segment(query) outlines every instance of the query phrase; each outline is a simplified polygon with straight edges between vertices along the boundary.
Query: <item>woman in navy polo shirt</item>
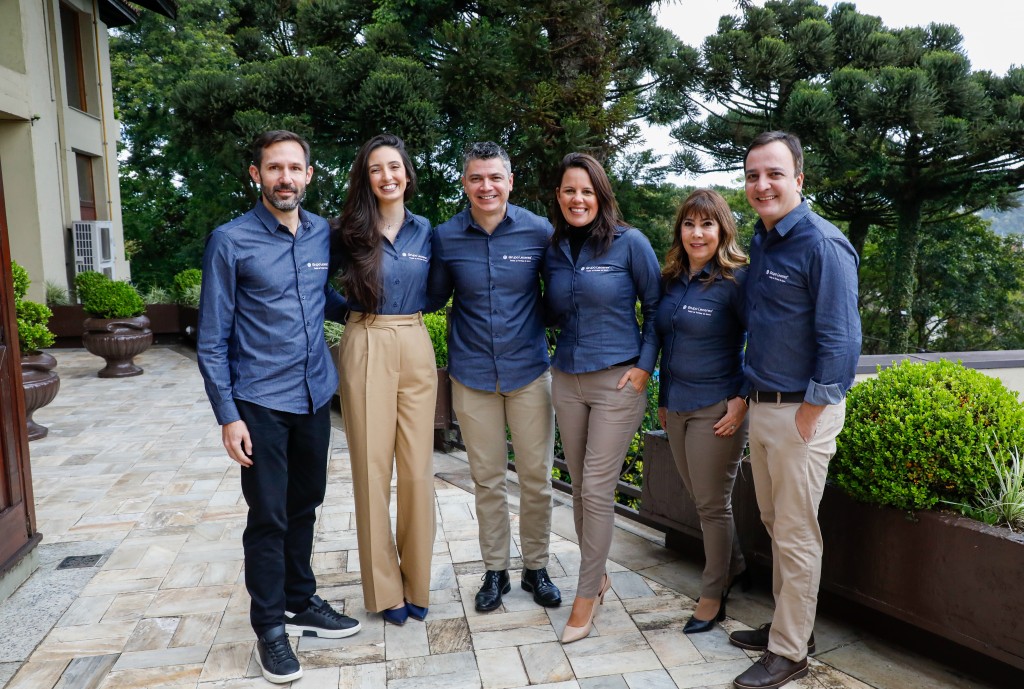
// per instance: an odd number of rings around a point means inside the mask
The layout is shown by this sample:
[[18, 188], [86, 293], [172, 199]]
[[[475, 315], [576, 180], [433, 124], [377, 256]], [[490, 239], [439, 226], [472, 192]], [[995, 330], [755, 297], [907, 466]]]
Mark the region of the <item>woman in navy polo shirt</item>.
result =
[[[393, 624], [404, 624], [410, 615], [421, 620], [427, 615], [435, 522], [433, 479], [433, 424], [437, 379], [433, 348], [422, 318], [431, 253], [432, 228], [426, 218], [410, 213], [403, 204], [414, 194], [416, 174], [401, 138], [383, 133], [366, 142], [357, 153], [350, 173], [348, 193], [341, 217], [332, 220], [332, 264], [340, 265], [342, 283], [350, 311], [340, 347], [340, 392], [352, 470], [357, 536], [365, 606]], [[392, 474], [397, 465], [397, 542], [391, 528], [389, 509]]]
[[675, 463], [700, 517], [706, 558], [701, 595], [694, 613], [684, 627], [684, 633], [706, 632], [726, 617], [725, 599], [733, 577], [746, 570], [732, 515], [731, 494], [747, 435], [745, 389], [742, 362], [745, 334], [743, 300], [747, 258], [737, 244], [735, 221], [726, 200], [715, 191], [699, 188], [684, 201], [675, 220], [672, 243], [663, 273], [665, 291], [654, 321], [663, 346], [660, 370], [659, 421], [667, 433]]
[[[559, 330], [553, 361], [552, 399], [565, 457], [571, 477], [575, 527], [581, 552], [581, 565], [572, 612], [561, 638], [565, 644], [588, 636], [595, 611], [611, 584], [605, 568], [614, 526], [614, 493], [625, 455], [645, 412], [647, 384], [659, 350], [653, 321], [660, 294], [660, 273], [657, 259], [644, 233], [624, 223], [604, 169], [592, 156], [573, 152], [562, 160], [556, 193], [560, 211], [553, 223], [555, 231], [545, 257], [545, 298], [548, 318]], [[640, 301], [644, 327], [637, 323], [636, 302]]]

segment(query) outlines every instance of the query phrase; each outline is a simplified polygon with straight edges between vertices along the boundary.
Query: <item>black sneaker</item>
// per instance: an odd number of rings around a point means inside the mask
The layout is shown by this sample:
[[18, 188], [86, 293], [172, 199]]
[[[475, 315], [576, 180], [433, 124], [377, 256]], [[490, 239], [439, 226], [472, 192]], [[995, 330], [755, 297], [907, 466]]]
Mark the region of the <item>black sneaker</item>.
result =
[[559, 589], [552, 582], [545, 568], [533, 570], [523, 568], [521, 580], [521, 588], [533, 594], [534, 601], [538, 604], [545, 607], [558, 607], [561, 603], [561, 597]]
[[310, 636], [334, 639], [348, 637], [360, 631], [361, 623], [354, 619], [341, 614], [336, 611], [318, 596], [314, 595], [310, 598], [309, 605], [305, 611], [298, 613], [286, 612], [286, 631], [297, 636]]
[[279, 684], [285, 683], [301, 678], [303, 673], [298, 660], [289, 642], [284, 626], [279, 626], [265, 632], [257, 641], [258, 657], [264, 678], [272, 683]]
[[[729, 636], [730, 643], [733, 645], [743, 649], [763, 652], [767, 651], [771, 623], [766, 623], [753, 630], [740, 630], [732, 632]], [[808, 644], [808, 655], [814, 654], [816, 650], [815, 639], [812, 631]]]
[[502, 594], [507, 593], [511, 590], [508, 570], [496, 571], [487, 570], [483, 578], [483, 584], [475, 598], [475, 607], [477, 611], [488, 612], [496, 609], [502, 604]]

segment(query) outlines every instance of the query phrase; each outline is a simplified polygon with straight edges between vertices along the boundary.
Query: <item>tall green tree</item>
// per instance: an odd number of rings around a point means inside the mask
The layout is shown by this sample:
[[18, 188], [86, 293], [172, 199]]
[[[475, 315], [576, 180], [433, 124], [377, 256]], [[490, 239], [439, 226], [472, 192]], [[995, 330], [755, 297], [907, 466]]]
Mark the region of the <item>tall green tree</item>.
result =
[[783, 0], [746, 8], [741, 16], [721, 18], [718, 32], [703, 45], [702, 95], [715, 104], [703, 119], [679, 124], [672, 134], [704, 155], [683, 155], [675, 161], [678, 167], [695, 170], [739, 168], [745, 146], [758, 131], [781, 128], [798, 133], [807, 148], [807, 189], [825, 215], [848, 223], [851, 240], [861, 252], [870, 226], [887, 235], [889, 250], [871, 257], [886, 262], [887, 285], [888, 350], [900, 353], [908, 348], [920, 241], [925, 228], [984, 207], [1010, 205], [1012, 193], [1024, 186], [1024, 70], [1014, 68], [1004, 77], [971, 70], [956, 27], [933, 24], [926, 28], [887, 29], [877, 17], [860, 14], [852, 4], [839, 3], [830, 10], [812, 0]]

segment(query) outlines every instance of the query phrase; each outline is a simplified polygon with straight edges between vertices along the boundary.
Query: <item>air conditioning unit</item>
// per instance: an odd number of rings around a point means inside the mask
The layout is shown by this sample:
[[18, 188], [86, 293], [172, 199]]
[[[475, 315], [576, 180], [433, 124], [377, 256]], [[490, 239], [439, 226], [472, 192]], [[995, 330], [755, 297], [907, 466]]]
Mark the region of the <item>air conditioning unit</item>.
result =
[[112, 221], [74, 221], [73, 226], [73, 235], [75, 258], [75, 274], [87, 271], [101, 272], [111, 279], [116, 279], [115, 272], [114, 245], [112, 240], [113, 232]]

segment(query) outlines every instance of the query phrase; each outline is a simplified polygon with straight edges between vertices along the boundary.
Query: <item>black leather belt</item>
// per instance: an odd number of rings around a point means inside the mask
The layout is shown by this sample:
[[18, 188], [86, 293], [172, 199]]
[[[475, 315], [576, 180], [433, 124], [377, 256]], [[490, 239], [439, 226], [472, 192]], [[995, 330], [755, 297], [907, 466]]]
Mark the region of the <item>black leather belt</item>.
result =
[[752, 402], [781, 404], [784, 403], [800, 403], [804, 402], [804, 392], [790, 392], [751, 390], [749, 394], [749, 398]]

